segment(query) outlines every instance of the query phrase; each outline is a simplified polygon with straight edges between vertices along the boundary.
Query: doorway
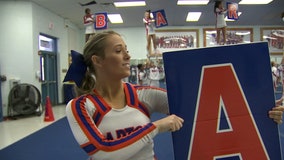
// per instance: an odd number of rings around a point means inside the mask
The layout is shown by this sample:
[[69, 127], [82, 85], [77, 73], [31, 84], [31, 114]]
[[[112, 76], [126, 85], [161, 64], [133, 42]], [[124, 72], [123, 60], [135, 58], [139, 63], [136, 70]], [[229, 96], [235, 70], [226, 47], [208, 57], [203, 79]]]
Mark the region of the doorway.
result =
[[40, 65], [41, 69], [40, 70], [42, 98], [42, 104], [45, 105], [46, 103], [46, 99], [47, 95], [50, 98], [51, 102], [54, 106], [58, 104], [58, 85], [57, 56], [57, 38], [49, 36], [44, 34], [40, 34], [39, 39], [40, 60]]

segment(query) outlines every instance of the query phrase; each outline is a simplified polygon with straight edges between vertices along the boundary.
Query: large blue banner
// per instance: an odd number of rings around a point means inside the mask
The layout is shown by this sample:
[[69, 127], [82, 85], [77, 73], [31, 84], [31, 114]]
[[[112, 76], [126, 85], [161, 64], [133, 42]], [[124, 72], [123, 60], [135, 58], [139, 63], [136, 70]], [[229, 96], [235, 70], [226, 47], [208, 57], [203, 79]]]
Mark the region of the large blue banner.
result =
[[173, 140], [175, 160], [222, 160], [226, 159], [235, 160], [244, 160], [267, 159], [276, 160], [281, 159], [281, 152], [279, 138], [278, 127], [276, 123], [268, 117], [268, 111], [275, 106], [275, 100], [271, 72], [270, 59], [268, 50], [268, 46], [266, 42], [257, 42], [259, 43], [244, 44], [203, 48], [172, 52], [167, 52], [163, 54], [164, 64], [166, 76], [170, 110], [171, 113], [181, 116], [185, 120], [183, 128], [179, 131], [173, 133]]

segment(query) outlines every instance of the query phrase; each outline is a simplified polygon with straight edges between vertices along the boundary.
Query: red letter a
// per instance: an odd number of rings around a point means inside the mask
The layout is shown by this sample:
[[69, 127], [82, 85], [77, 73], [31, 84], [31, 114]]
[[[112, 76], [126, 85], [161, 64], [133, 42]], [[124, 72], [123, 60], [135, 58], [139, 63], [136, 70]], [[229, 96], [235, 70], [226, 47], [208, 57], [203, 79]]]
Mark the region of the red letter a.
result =
[[[225, 64], [221, 65], [217, 65], [207, 66], [203, 68], [202, 72], [199, 92], [195, 116], [194, 126], [193, 126], [188, 158], [190, 160], [210, 160], [229, 157], [238, 157], [245, 160], [258, 159], [256, 160], [265, 159], [269, 159], [266, 149], [263, 143], [248, 104], [233, 67], [231, 64]], [[225, 121], [227, 125], [225, 129], [219, 126]], [[221, 111], [225, 112], [226, 118], [221, 117]]]
[[156, 24], [157, 28], [159, 25], [160, 27], [162, 23], [164, 25], [167, 24], [167, 20], [166, 22], [165, 18], [161, 12], [157, 12], [156, 15], [157, 19], [156, 17]]

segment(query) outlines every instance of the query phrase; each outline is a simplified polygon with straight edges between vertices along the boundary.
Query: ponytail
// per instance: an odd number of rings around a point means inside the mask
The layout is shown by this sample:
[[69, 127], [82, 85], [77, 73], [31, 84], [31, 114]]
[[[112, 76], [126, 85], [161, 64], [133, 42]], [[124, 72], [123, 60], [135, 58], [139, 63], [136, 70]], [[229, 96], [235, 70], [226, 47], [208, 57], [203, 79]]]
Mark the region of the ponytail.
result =
[[75, 89], [76, 96], [79, 96], [84, 94], [93, 93], [93, 91], [95, 84], [95, 78], [93, 74], [88, 71], [90, 70], [87, 70], [82, 82], [82, 83], [80, 87], [76, 86]]

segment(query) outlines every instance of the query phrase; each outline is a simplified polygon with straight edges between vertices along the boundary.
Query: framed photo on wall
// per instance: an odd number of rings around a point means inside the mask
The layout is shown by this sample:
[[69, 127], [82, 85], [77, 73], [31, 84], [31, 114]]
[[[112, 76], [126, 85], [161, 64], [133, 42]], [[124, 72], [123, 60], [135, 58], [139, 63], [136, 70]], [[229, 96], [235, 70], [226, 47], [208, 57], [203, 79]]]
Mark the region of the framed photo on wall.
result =
[[[226, 44], [228, 45], [231, 44], [248, 43], [253, 42], [253, 29], [251, 28], [227, 28], [227, 32], [226, 30], [227, 36]], [[212, 46], [216, 46], [217, 44], [216, 37], [217, 39], [217, 33], [215, 28], [204, 28], [203, 31], [203, 43], [204, 47]], [[221, 39], [222, 42], [222, 33], [220, 37]]]
[[170, 51], [185, 50], [199, 47], [199, 30], [197, 29], [170, 29], [166, 30], [156, 30], [156, 35], [157, 49], [162, 53]]
[[269, 50], [270, 53], [276, 55], [282, 55], [284, 51], [284, 27], [278, 27], [280, 28], [274, 27], [276, 28], [272, 27], [273, 28], [269, 27], [271, 28], [260, 28], [261, 40], [262, 41], [266, 41], [268, 42]]

